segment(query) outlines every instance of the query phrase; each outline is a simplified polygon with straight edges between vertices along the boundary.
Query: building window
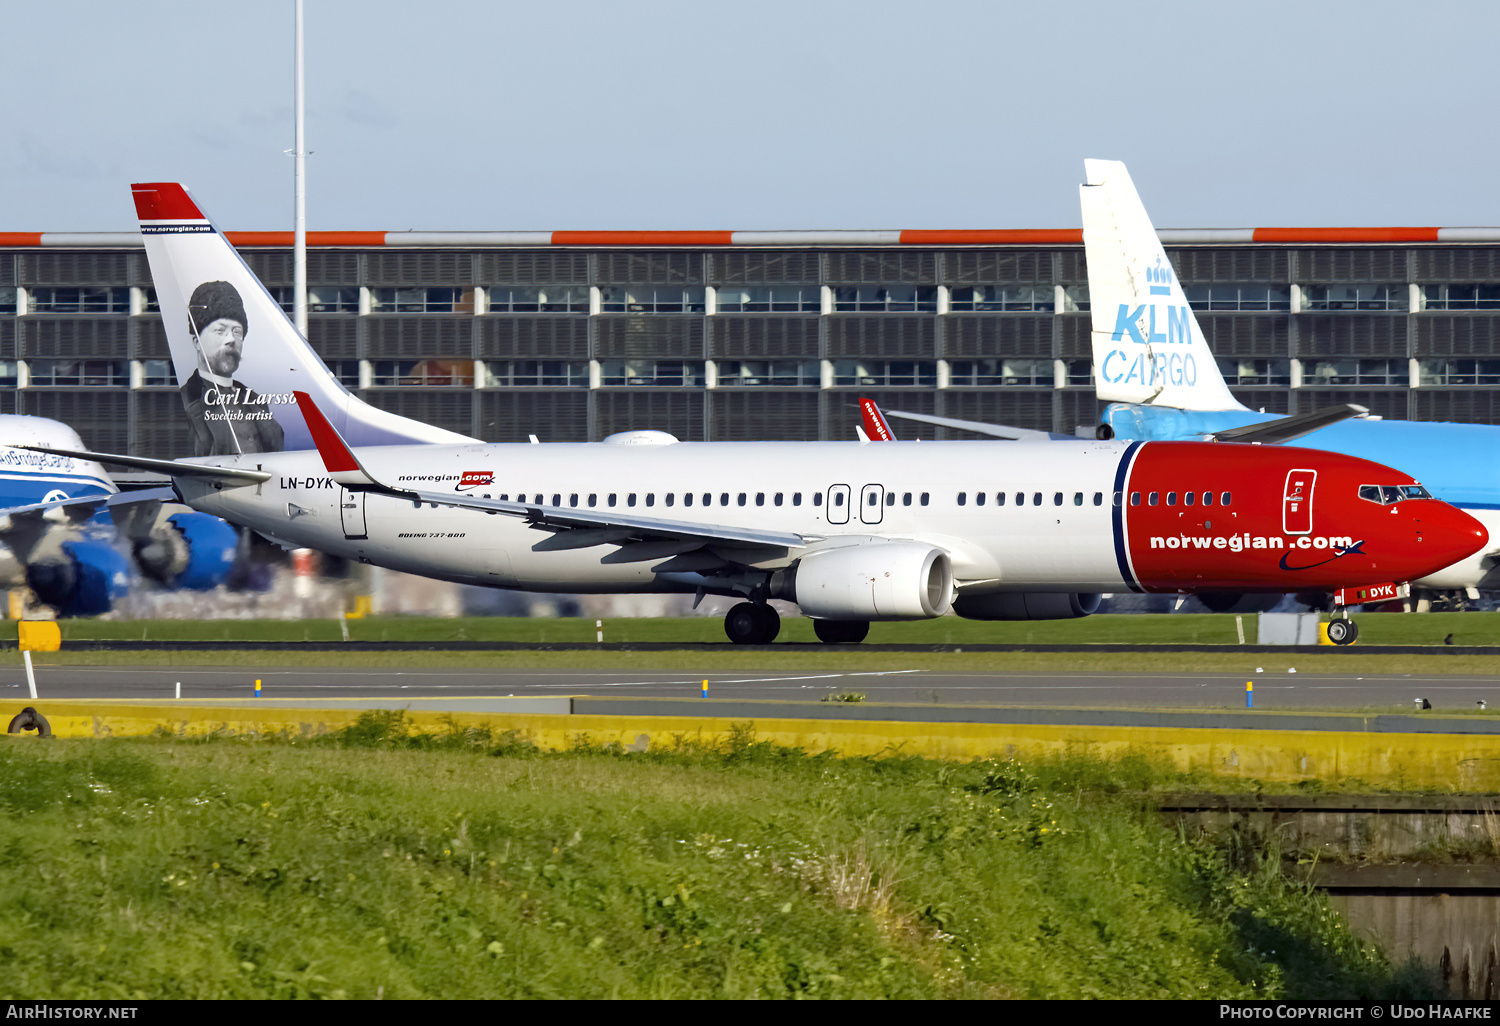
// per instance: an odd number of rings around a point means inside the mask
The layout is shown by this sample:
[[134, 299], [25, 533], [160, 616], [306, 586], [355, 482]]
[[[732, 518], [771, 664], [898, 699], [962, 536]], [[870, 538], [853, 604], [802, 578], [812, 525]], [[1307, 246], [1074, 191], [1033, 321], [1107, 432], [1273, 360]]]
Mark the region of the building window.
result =
[[720, 387], [771, 386], [780, 387], [815, 386], [820, 384], [820, 361], [806, 361], [722, 361], [718, 364], [717, 383]]
[[601, 362], [601, 384], [609, 386], [701, 386], [704, 380], [702, 363], [677, 360], [608, 360]]
[[545, 386], [587, 387], [589, 382], [589, 370], [587, 362], [543, 361], [495, 361], [485, 363], [481, 388]]
[[168, 386], [177, 384], [170, 360], [143, 360], [142, 365], [142, 386]]
[[899, 286], [855, 286], [834, 288], [835, 310], [841, 312], [934, 312], [936, 308], [937, 287]]
[[[1054, 365], [1051, 359], [986, 359], [982, 360], [958, 360], [950, 363], [950, 384], [957, 386], [1003, 386], [1042, 385], [1050, 387], [1054, 384]], [[1086, 379], [1083, 383], [1088, 384], [1090, 379]]]
[[1500, 284], [1442, 284], [1424, 286], [1421, 293], [1422, 310], [1453, 310], [1500, 309]]
[[717, 310], [722, 313], [776, 312], [821, 312], [821, 296], [819, 287], [775, 286], [721, 286], [716, 291]]
[[406, 386], [472, 387], [474, 382], [474, 363], [470, 360], [457, 360], [432, 359], [417, 361], [374, 361], [372, 383], [381, 387]]
[[839, 385], [870, 386], [892, 386], [915, 385], [933, 387], [936, 383], [936, 361], [889, 361], [835, 360], [834, 365], [834, 384]]
[[[309, 286], [307, 290], [308, 313], [357, 313], [359, 309], [359, 288], [355, 286]], [[284, 312], [292, 313], [294, 309], [294, 296], [295, 290], [293, 286], [272, 286], [267, 289]]]
[[1093, 384], [1092, 361], [1088, 359], [1075, 359], [1066, 362], [1066, 384], [1072, 386], [1085, 386]]
[[371, 313], [473, 313], [472, 296], [466, 296], [464, 289], [453, 287], [413, 287], [409, 288], [370, 288]]
[[0, 314], [14, 314], [16, 311], [16, 288], [8, 286], [0, 286]]
[[1064, 302], [1063, 311], [1068, 313], [1079, 312], [1087, 312], [1091, 310], [1088, 285], [1071, 285], [1064, 288]]
[[1218, 358], [1216, 362], [1222, 376], [1230, 386], [1267, 385], [1290, 385], [1290, 360]]
[[955, 312], [1053, 312], [1055, 305], [1055, 289], [1050, 285], [1007, 286], [993, 285], [955, 287], [950, 290], [950, 309]]
[[1194, 310], [1205, 311], [1290, 311], [1291, 290], [1289, 285], [1241, 284], [1184, 285], [1184, 291], [1189, 304]]
[[1338, 385], [1406, 385], [1410, 382], [1408, 362], [1403, 359], [1344, 359], [1308, 361], [1312, 366], [1304, 372], [1303, 385], [1312, 387]]
[[1500, 359], [1434, 359], [1419, 361], [1419, 384], [1424, 385], [1500, 385]]
[[601, 288], [601, 308], [602, 312], [647, 313], [704, 313], [706, 289], [700, 287], [691, 288], [658, 286], [616, 286]]
[[128, 385], [127, 364], [123, 361], [81, 360], [34, 360], [27, 363], [29, 384], [34, 387], [122, 387]]
[[18, 383], [18, 365], [16, 361], [0, 361], [0, 388], [15, 388]]
[[360, 386], [360, 360], [333, 360], [325, 362], [328, 368], [345, 388], [356, 389]]
[[489, 313], [588, 313], [590, 293], [588, 286], [542, 286], [493, 286], [488, 289]]
[[1306, 311], [1406, 311], [1408, 307], [1408, 288], [1401, 284], [1371, 284], [1307, 285], [1303, 287], [1302, 309]]
[[[50, 314], [129, 313], [129, 287], [40, 287], [27, 290], [27, 314]], [[10, 299], [14, 305], [14, 291]]]

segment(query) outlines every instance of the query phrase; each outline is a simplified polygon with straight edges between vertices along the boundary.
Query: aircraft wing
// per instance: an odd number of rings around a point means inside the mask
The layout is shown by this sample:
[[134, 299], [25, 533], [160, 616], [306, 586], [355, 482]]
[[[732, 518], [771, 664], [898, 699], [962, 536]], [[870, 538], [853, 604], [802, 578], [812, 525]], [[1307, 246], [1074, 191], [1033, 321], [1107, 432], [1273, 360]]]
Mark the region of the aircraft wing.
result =
[[556, 532], [555, 538], [540, 542], [543, 547], [560, 549], [589, 547], [602, 544], [618, 544], [622, 550], [604, 558], [621, 562], [681, 554], [703, 547], [798, 549], [806, 547], [808, 539], [799, 534], [720, 525], [682, 522], [574, 507], [562, 507], [399, 488], [384, 483], [371, 473], [328, 421], [308, 394], [297, 390], [294, 394], [325, 467], [333, 479], [346, 487], [382, 493], [428, 503], [522, 517], [534, 526]]
[[263, 471], [121, 455], [78, 451], [38, 446], [14, 446], [14, 448], [40, 452], [164, 473], [174, 477], [196, 477], [216, 479], [244, 484], [264, 482], [271, 479], [272, 474]]
[[72, 513], [85, 513], [90, 516], [100, 506], [114, 508], [142, 502], [179, 501], [171, 488], [160, 488], [73, 498], [0, 509], [0, 517], [21, 517], [30, 514], [41, 514], [56, 509], [64, 509]]
[[1031, 429], [1018, 428], [981, 422], [899, 411], [885, 411], [886, 416], [960, 429], [1004, 440], [1023, 441], [1073, 440], [1070, 436]]
[[816, 540], [800, 534], [670, 520], [615, 513], [611, 511], [486, 499], [454, 494], [404, 490], [380, 487], [382, 491], [398, 495], [408, 495], [429, 503], [523, 517], [533, 526], [559, 532], [558, 543], [547, 547], [557, 549], [656, 539], [690, 541], [727, 546], [758, 546], [799, 549]]
[[1218, 441], [1250, 443], [1279, 444], [1302, 436], [1340, 421], [1368, 414], [1367, 408], [1353, 404], [1339, 404], [1275, 420], [1226, 429], [1214, 433], [1212, 437]]

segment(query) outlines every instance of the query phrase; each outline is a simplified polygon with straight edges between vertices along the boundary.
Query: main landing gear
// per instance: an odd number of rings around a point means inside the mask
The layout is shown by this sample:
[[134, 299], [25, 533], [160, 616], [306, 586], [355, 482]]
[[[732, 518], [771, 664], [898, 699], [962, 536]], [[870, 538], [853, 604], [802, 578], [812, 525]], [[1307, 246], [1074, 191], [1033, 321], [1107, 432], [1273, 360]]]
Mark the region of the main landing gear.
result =
[[736, 644], [769, 644], [776, 638], [780, 628], [780, 619], [775, 609], [764, 603], [743, 602], [730, 609], [724, 620], [725, 631], [730, 641]]

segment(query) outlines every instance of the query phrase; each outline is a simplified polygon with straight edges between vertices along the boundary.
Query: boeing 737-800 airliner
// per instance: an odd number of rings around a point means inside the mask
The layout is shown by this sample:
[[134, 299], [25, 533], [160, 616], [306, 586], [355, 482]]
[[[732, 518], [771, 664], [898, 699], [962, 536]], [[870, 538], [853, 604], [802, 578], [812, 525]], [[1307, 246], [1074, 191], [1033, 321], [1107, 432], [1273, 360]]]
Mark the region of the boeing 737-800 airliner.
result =
[[[725, 619], [735, 642], [769, 642], [778, 629], [768, 598], [794, 600], [825, 641], [860, 641], [872, 621], [961, 615], [985, 620], [1086, 616], [1111, 591], [1290, 590], [1371, 584], [1420, 575], [1475, 550], [1488, 536], [1474, 519], [1430, 497], [1409, 477], [1363, 459], [1277, 447], [1102, 441], [1032, 445], [991, 442], [683, 443], [661, 432], [636, 432], [590, 444], [486, 444], [372, 409], [337, 382], [187, 192], [174, 183], [133, 187], [185, 406], [204, 451], [175, 461], [108, 456], [109, 460], [168, 472], [184, 502], [280, 540], [430, 577], [495, 587], [578, 592], [680, 591], [744, 597]], [[1366, 487], [1393, 488], [1404, 500], [1387, 506], [1360, 498]]]

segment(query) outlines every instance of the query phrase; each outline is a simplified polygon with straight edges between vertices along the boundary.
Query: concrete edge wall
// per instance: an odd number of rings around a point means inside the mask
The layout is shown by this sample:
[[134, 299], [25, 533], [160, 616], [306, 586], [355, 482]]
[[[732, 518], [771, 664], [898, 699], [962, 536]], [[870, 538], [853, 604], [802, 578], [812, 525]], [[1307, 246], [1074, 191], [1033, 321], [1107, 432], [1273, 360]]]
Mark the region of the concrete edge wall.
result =
[[[733, 731], [752, 727], [755, 739], [818, 753], [831, 749], [848, 756], [914, 755], [957, 760], [985, 757], [1033, 758], [1069, 753], [1107, 758], [1135, 752], [1165, 761], [1181, 770], [1204, 770], [1221, 776], [1281, 782], [1358, 780], [1372, 785], [1500, 791], [1500, 739], [1469, 735], [1203, 729], [1079, 725], [826, 721], [768, 718], [447, 712], [425, 709], [406, 712], [412, 730], [438, 732], [457, 727], [487, 727], [495, 732], [511, 731], [544, 749], [563, 750], [586, 742], [636, 750], [669, 749], [681, 743], [721, 744]], [[150, 735], [162, 731], [189, 737], [215, 734], [313, 737], [353, 724], [364, 710], [358, 708], [214, 707], [62, 701], [35, 703], [59, 738], [102, 738]], [[15, 743], [44, 744], [32, 735], [14, 735]]]

